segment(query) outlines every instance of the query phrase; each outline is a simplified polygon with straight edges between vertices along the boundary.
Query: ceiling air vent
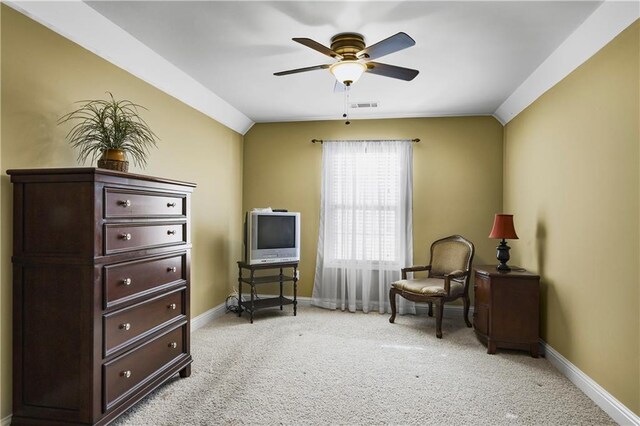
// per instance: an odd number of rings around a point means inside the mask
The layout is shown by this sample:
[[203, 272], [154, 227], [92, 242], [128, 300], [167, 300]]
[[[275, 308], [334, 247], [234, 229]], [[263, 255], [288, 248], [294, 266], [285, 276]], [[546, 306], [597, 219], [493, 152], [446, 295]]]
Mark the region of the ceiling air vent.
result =
[[350, 103], [350, 108], [354, 109], [369, 108], [377, 108], [378, 106], [378, 102], [376, 101], [372, 101], [368, 102], [360, 102]]

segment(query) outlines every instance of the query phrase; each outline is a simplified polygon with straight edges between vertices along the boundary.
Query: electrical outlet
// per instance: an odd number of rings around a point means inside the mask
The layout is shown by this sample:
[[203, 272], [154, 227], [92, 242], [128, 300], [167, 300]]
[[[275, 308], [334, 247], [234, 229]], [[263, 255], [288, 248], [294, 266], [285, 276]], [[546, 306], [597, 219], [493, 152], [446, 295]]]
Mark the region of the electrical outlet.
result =
[[296, 276], [295, 278], [299, 280], [300, 272], [300, 270], [296, 270]]

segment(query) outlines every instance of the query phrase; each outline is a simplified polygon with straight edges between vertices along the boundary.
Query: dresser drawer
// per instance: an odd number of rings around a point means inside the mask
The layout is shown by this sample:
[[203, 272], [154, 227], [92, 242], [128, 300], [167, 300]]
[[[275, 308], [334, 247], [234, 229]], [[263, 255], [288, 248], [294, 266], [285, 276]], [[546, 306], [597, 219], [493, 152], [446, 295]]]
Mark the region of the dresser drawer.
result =
[[127, 251], [164, 246], [178, 245], [186, 243], [186, 224], [182, 223], [165, 224], [109, 224], [105, 225], [104, 239], [105, 249], [105, 254], [110, 254]]
[[171, 217], [186, 216], [186, 206], [184, 196], [170, 194], [139, 191], [121, 190], [122, 189], [105, 188], [104, 218], [131, 218], [154, 217]]
[[142, 260], [111, 265], [104, 267], [104, 307], [108, 308], [136, 297], [144, 295], [168, 284], [181, 280], [186, 280], [186, 272], [183, 267], [186, 263], [186, 253], [169, 257], [165, 256]]
[[108, 363], [103, 365], [103, 398], [105, 411], [109, 409], [128, 394], [148, 381], [157, 373], [187, 352], [185, 346], [184, 336], [186, 332], [185, 326], [173, 330], [159, 337]]
[[184, 290], [172, 292], [103, 316], [104, 332], [104, 351], [106, 356], [123, 347], [134, 342], [155, 331], [167, 323], [180, 317], [184, 317], [185, 312], [183, 308]]

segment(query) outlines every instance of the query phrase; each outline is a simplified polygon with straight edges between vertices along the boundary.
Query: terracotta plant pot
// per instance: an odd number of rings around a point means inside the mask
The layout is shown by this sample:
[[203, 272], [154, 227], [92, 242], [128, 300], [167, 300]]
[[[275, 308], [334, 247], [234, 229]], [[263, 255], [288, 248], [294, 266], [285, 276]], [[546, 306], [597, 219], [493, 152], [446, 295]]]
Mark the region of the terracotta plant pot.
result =
[[126, 159], [125, 154], [123, 150], [115, 149], [108, 149], [103, 152], [102, 157], [97, 162], [99, 168], [114, 170], [123, 172], [127, 172], [129, 163]]

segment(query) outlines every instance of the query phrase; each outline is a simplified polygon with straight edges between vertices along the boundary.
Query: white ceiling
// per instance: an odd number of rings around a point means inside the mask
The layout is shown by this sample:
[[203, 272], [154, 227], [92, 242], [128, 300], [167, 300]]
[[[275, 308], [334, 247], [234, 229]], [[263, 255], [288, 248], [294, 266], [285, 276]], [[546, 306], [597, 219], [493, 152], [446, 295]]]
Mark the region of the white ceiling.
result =
[[602, 2], [597, 1], [465, 2], [333, 2], [317, 1], [249, 2], [101, 1], [87, 4], [237, 109], [255, 122], [338, 119], [343, 112], [344, 94], [333, 92], [334, 79], [327, 69], [280, 77], [273, 76], [273, 72], [332, 62], [330, 58], [292, 41], [291, 37], [308, 37], [328, 46], [332, 35], [345, 31], [363, 33], [368, 46], [402, 30], [416, 41], [416, 46], [383, 57], [377, 61], [421, 70], [411, 83], [366, 73], [351, 89], [351, 102], [378, 101], [378, 109], [351, 110], [352, 118], [405, 117], [480, 114], [491, 114], [586, 20]]

